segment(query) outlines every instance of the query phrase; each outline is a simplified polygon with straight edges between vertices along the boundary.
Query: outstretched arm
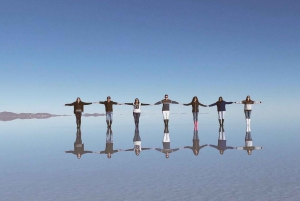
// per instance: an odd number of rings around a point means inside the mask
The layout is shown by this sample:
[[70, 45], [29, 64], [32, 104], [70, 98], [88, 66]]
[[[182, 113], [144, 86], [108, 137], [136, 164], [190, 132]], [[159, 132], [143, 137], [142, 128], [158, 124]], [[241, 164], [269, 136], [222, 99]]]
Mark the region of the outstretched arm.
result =
[[192, 101], [191, 103], [185, 104], [182, 105], [187, 106], [188, 106], [192, 104]]
[[236, 147], [227, 146], [226, 149], [236, 149]]
[[141, 103], [141, 106], [147, 106], [151, 104]]
[[83, 102], [82, 101], [83, 105], [89, 105], [93, 103], [91, 102], [87, 102], [89, 103]]
[[201, 149], [206, 146], [208, 146], [208, 144], [206, 144], [201, 146], [200, 145], [200, 149]]
[[207, 146], [210, 146], [214, 148], [218, 149], [218, 146], [208, 144], [210, 145]]
[[234, 102], [226, 102], [225, 100], [225, 104], [232, 104]]
[[199, 102], [199, 105], [203, 107], [207, 107], [207, 105], [205, 105]]
[[133, 103], [123, 103], [126, 105], [133, 105]]
[[211, 107], [217, 105], [217, 102], [214, 103], [209, 105], [209, 107]]
[[154, 104], [154, 105], [158, 105], [162, 103], [162, 101], [159, 101]]
[[73, 103], [67, 104], [64, 105], [66, 106], [72, 106], [76, 103], [74, 101]]
[[172, 104], [179, 104], [179, 102], [175, 101], [171, 101]]
[[259, 101], [253, 101], [254, 103], [252, 104], [259, 104], [263, 102]]
[[65, 153], [74, 153], [74, 151], [72, 150], [68, 150], [70, 151], [65, 151]]
[[239, 104], [243, 104], [243, 101], [237, 101], [233, 103]]

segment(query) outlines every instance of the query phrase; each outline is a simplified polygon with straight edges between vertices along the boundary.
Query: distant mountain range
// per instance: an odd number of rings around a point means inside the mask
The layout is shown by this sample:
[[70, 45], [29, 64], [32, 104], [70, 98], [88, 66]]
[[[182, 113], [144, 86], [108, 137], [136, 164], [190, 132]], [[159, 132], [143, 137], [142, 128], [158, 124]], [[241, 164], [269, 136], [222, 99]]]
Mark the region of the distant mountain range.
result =
[[[45, 119], [53, 117], [64, 116], [72, 116], [70, 115], [60, 115], [45, 113], [19, 113], [19, 114], [11, 112], [0, 112], [0, 121], [10, 121], [18, 119]], [[103, 116], [106, 114], [97, 114], [99, 113], [90, 114], [86, 113], [82, 115], [86, 117], [94, 116], [95, 117], [99, 116]]]

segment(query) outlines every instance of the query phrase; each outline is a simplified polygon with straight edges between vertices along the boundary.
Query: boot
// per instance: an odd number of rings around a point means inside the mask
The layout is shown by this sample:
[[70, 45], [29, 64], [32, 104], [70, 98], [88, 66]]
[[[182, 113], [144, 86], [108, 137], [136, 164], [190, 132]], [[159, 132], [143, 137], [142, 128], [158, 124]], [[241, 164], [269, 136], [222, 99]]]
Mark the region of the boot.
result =
[[113, 120], [110, 120], [110, 124], [109, 126], [111, 129], [112, 121]]
[[196, 130], [198, 130], [198, 121], [196, 121]]
[[108, 129], [109, 127], [109, 122], [110, 121], [106, 120], [107, 126]]
[[164, 119], [164, 126], [167, 127], [167, 121], [168, 120]]
[[248, 124], [250, 127], [250, 123], [251, 119], [248, 119]]
[[222, 128], [224, 125], [224, 119], [222, 119]]
[[166, 125], [168, 128], [169, 119], [167, 119], [166, 121]]
[[220, 128], [222, 126], [221, 119], [219, 119]]

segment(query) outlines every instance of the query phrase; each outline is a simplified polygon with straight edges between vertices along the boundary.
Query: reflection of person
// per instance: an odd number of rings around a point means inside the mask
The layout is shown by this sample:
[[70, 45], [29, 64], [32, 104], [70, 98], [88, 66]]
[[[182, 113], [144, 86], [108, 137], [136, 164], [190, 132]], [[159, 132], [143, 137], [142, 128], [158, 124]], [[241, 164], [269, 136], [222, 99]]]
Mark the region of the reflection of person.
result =
[[251, 117], [252, 108], [252, 104], [258, 104], [263, 102], [259, 101], [255, 101], [251, 100], [250, 96], [248, 95], [245, 100], [241, 101], [238, 101], [234, 103], [240, 104], [244, 104], [244, 110], [246, 122], [247, 125], [250, 125]]
[[141, 111], [140, 107], [141, 109], [141, 106], [146, 106], [151, 104], [140, 103], [138, 98], [136, 98], [134, 102], [135, 103], [125, 103], [125, 105], [133, 105], [133, 115], [135, 123], [135, 125], [137, 128], [139, 124], [139, 120]]
[[246, 150], [249, 156], [250, 155], [252, 154], [252, 150], [258, 150], [264, 148], [260, 146], [253, 146], [253, 143], [251, 133], [250, 127], [247, 127], [245, 138], [245, 146], [238, 147], [235, 149], [242, 150]]
[[76, 121], [77, 127], [78, 129], [81, 125], [81, 120], [82, 112], [84, 112], [84, 105], [89, 105], [93, 103], [88, 103], [82, 102], [80, 98], [78, 97], [76, 101], [72, 103], [69, 104], [65, 104], [65, 106], [74, 106], [74, 113], [76, 117]]
[[165, 127], [164, 132], [163, 145], [163, 149], [159, 148], [156, 148], [154, 149], [160, 152], [164, 153], [166, 158], [169, 158], [169, 154], [179, 150], [183, 148], [179, 148], [171, 149], [170, 146], [170, 139], [168, 127]]
[[120, 151], [124, 151], [122, 149], [114, 150], [113, 147], [113, 133], [111, 129], [112, 128], [108, 128], [106, 134], [106, 147], [104, 151], [96, 152], [93, 153], [103, 154], [107, 154], [107, 158], [109, 158], [110, 159], [112, 155], [113, 154]]
[[150, 150], [150, 148], [142, 148], [141, 143], [141, 139], [139, 134], [139, 130], [137, 126], [135, 129], [135, 134], [133, 139], [133, 143], [134, 147], [133, 149], [128, 149], [124, 151], [134, 151], [136, 155], [136, 156], [140, 156], [139, 155], [142, 150]]
[[74, 149], [75, 150], [65, 151], [65, 153], [71, 153], [78, 156], [77, 157], [79, 160], [83, 154], [90, 153], [94, 153], [91, 151], [85, 151], [84, 148], [84, 144], [82, 142], [81, 135], [81, 131], [79, 127], [77, 130], [76, 137], [76, 141], [74, 143]]
[[106, 117], [107, 127], [111, 127], [111, 126], [113, 119], [113, 105], [122, 105], [116, 102], [112, 101], [111, 102], [111, 98], [112, 97], [108, 96], [106, 101], [93, 102], [95, 103], [104, 104], [105, 106], [106, 113]]
[[235, 149], [234, 147], [228, 146], [226, 144], [225, 131], [223, 127], [221, 126], [220, 125], [219, 132], [218, 143], [217, 147], [216, 145], [210, 145], [210, 144], [208, 145], [219, 150], [220, 154], [223, 155], [225, 150], [230, 149]]
[[211, 107], [217, 105], [217, 109], [219, 118], [219, 122], [220, 126], [223, 126], [224, 124], [224, 120], [226, 108], [226, 104], [231, 104], [234, 102], [228, 102], [224, 101], [222, 97], [219, 97], [219, 100], [216, 102], [208, 106]]
[[192, 150], [195, 156], [197, 156], [199, 154], [200, 150], [201, 149], [206, 146], [207, 146], [207, 144], [200, 146], [199, 143], [200, 139], [199, 141], [198, 130], [194, 129], [193, 142], [193, 146], [186, 146], [183, 148], [187, 148]]
[[203, 107], [208, 107], [205, 105], [201, 104], [198, 100], [197, 96], [194, 96], [191, 102], [187, 104], [182, 104], [186, 106], [192, 105], [192, 110], [194, 125], [194, 126], [198, 131], [198, 117], [199, 109], [199, 105]]
[[157, 102], [158, 103], [153, 104], [156, 105], [163, 104], [162, 109], [162, 110], [164, 121], [165, 126], [168, 126], [169, 120], [170, 104], [179, 104], [178, 102], [170, 100], [169, 98], [168, 100], [168, 96], [166, 93], [165, 97], [166, 98], [162, 100]]

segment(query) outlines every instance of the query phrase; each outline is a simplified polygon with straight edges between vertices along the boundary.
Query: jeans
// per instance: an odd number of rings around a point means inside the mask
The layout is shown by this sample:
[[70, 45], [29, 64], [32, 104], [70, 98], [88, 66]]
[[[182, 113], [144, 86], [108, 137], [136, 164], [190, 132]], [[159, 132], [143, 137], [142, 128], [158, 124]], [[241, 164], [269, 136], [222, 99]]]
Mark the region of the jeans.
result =
[[113, 112], [106, 112], [106, 120], [109, 121], [113, 121]]
[[198, 112], [192, 112], [193, 114], [193, 121], [198, 121]]
[[250, 119], [251, 114], [251, 110], [244, 110], [245, 116], [246, 119]]
[[133, 112], [134, 121], [138, 123], [139, 122], [140, 114], [141, 113], [137, 113]]
[[218, 111], [219, 120], [220, 119], [224, 119], [225, 115], [225, 111]]

